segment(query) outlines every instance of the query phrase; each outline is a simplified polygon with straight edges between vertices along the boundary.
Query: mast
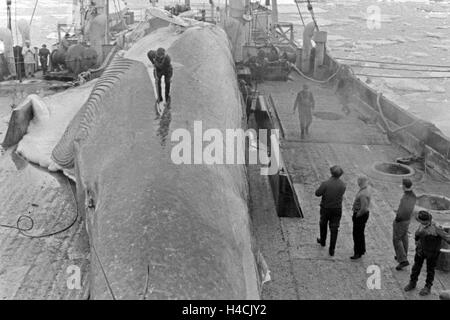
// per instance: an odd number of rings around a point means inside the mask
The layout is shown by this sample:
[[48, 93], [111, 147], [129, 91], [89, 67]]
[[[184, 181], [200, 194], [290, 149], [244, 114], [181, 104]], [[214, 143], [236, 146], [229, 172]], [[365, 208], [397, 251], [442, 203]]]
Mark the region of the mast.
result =
[[273, 30], [276, 24], [277, 26], [278, 22], [278, 13], [277, 0], [272, 0], [272, 28]]
[[106, 0], [105, 6], [106, 24], [105, 44], [109, 44], [110, 41], [109, 36], [109, 0]]
[[11, 8], [12, 0], [6, 0], [7, 8], [7, 28], [10, 30], [12, 30], [11, 23]]

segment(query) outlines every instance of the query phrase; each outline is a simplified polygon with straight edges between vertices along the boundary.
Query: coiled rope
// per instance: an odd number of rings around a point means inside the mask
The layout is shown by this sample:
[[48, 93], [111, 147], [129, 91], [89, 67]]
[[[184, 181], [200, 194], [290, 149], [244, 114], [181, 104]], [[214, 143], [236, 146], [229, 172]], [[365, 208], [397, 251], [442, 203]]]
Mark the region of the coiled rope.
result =
[[[0, 224], [0, 227], [18, 230], [20, 234], [28, 238], [36, 239], [50, 237], [64, 232], [71, 228], [75, 224], [78, 219], [79, 215], [78, 205], [76, 199], [76, 197], [70, 185], [69, 178], [65, 177], [67, 181], [68, 187], [71, 191], [72, 196], [75, 204], [76, 212], [75, 216], [69, 225], [60, 230], [53, 232], [45, 234], [37, 235], [30, 235], [25, 232], [31, 231], [34, 227], [35, 223], [32, 217], [28, 215], [20, 215], [16, 221], [15, 225]], [[24, 227], [22, 223], [26, 220], [30, 222], [28, 227]]]

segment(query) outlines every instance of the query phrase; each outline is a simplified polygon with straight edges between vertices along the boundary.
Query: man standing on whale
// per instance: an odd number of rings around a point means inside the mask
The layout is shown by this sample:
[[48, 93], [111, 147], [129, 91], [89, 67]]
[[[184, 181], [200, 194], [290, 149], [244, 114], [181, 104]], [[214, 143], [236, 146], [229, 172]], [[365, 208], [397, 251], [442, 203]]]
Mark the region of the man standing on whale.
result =
[[155, 51], [151, 49], [147, 54], [148, 58], [152, 63], [154, 67], [154, 75], [156, 83], [157, 91], [157, 104], [163, 101], [162, 96], [161, 79], [164, 75], [165, 85], [165, 100], [168, 105], [170, 102], [170, 89], [171, 79], [173, 74], [173, 70], [171, 62], [170, 56], [166, 53], [164, 48], [159, 48]]

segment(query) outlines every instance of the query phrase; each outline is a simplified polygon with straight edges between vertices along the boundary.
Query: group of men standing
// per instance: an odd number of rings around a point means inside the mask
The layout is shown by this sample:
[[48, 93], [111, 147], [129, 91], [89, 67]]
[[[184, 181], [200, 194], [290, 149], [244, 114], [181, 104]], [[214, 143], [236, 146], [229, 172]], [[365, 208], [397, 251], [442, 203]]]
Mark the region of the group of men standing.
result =
[[30, 77], [34, 77], [37, 68], [36, 59], [37, 55], [39, 57], [39, 61], [44, 75], [48, 73], [48, 61], [50, 54], [50, 52], [44, 43], [41, 48], [37, 52], [37, 47], [33, 48], [30, 41], [26, 40], [21, 52], [23, 59], [25, 74], [24, 76], [27, 78]]
[[[423, 264], [426, 260], [427, 270], [426, 284], [419, 294], [424, 296], [430, 294], [433, 283], [437, 261], [439, 257], [442, 239], [450, 244], [450, 235], [432, 221], [432, 215], [426, 211], [418, 211], [417, 220], [420, 224], [415, 234], [416, 246], [416, 251], [409, 284], [405, 287], [405, 291], [409, 291], [415, 288]], [[316, 240], [322, 247], [326, 247], [327, 229], [330, 228], [330, 239], [329, 252], [330, 256], [334, 256], [342, 212], [342, 203], [346, 188], [346, 184], [340, 179], [344, 172], [340, 166], [334, 166], [330, 168], [331, 178], [321, 183], [314, 195], [321, 197], [320, 210], [320, 237]], [[412, 189], [412, 181], [408, 179], [403, 179], [402, 186], [404, 192], [399, 204], [393, 224], [393, 243], [395, 254], [395, 259], [398, 263], [395, 270], [401, 270], [409, 265], [408, 258], [408, 232], [416, 202], [416, 196]], [[352, 210], [354, 253], [349, 259], [355, 260], [359, 259], [366, 253], [365, 228], [369, 218], [371, 199], [368, 177], [360, 176], [357, 180], [359, 190], [356, 195], [353, 203]]]

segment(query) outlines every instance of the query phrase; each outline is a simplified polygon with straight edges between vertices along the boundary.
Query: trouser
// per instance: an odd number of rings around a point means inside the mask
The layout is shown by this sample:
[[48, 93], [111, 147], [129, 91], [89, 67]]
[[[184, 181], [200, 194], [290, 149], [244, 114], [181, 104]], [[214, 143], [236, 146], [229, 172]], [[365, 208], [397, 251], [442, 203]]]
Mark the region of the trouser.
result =
[[30, 76], [34, 74], [34, 68], [35, 64], [33, 63], [25, 63], [25, 71], [26, 77]]
[[340, 223], [342, 215], [342, 208], [322, 208], [321, 206], [320, 213], [320, 224], [319, 222], [320, 230], [320, 241], [322, 245], [326, 245], [327, 231], [328, 226], [330, 230], [330, 250], [334, 250], [336, 245]]
[[162, 93], [161, 80], [162, 76], [164, 76], [165, 86], [165, 101], [167, 102], [170, 96], [170, 90], [171, 82], [172, 72], [161, 73], [156, 71], [156, 68], [154, 74], [156, 83], [158, 99], [158, 102], [162, 101]]
[[356, 217], [356, 212], [354, 212], [353, 215], [352, 219], [353, 223], [353, 232], [354, 250], [354, 254], [357, 255], [361, 255], [365, 254], [366, 250], [365, 239], [365, 230], [366, 224], [369, 218], [369, 212], [366, 213], [359, 217]]
[[399, 222], [393, 221], [393, 244], [396, 256], [396, 258], [399, 263], [408, 261], [407, 257], [408, 251], [408, 232], [410, 221], [405, 221]]
[[414, 260], [414, 264], [412, 268], [411, 276], [410, 277], [410, 281], [415, 284], [417, 283], [424, 261], [426, 260], [427, 273], [426, 282], [426, 287], [431, 287], [433, 284], [435, 274], [435, 270], [437, 262], [439, 255], [439, 251], [435, 254], [431, 255], [426, 255], [422, 253], [416, 253]]
[[299, 112], [299, 118], [301, 133], [301, 137], [304, 137], [305, 133], [307, 135], [309, 135], [309, 128], [312, 122], [311, 115], [307, 113], [303, 113]]
[[47, 72], [48, 67], [47, 63], [47, 59], [41, 59], [40, 61], [43, 73], [44, 74], [48, 73]]

